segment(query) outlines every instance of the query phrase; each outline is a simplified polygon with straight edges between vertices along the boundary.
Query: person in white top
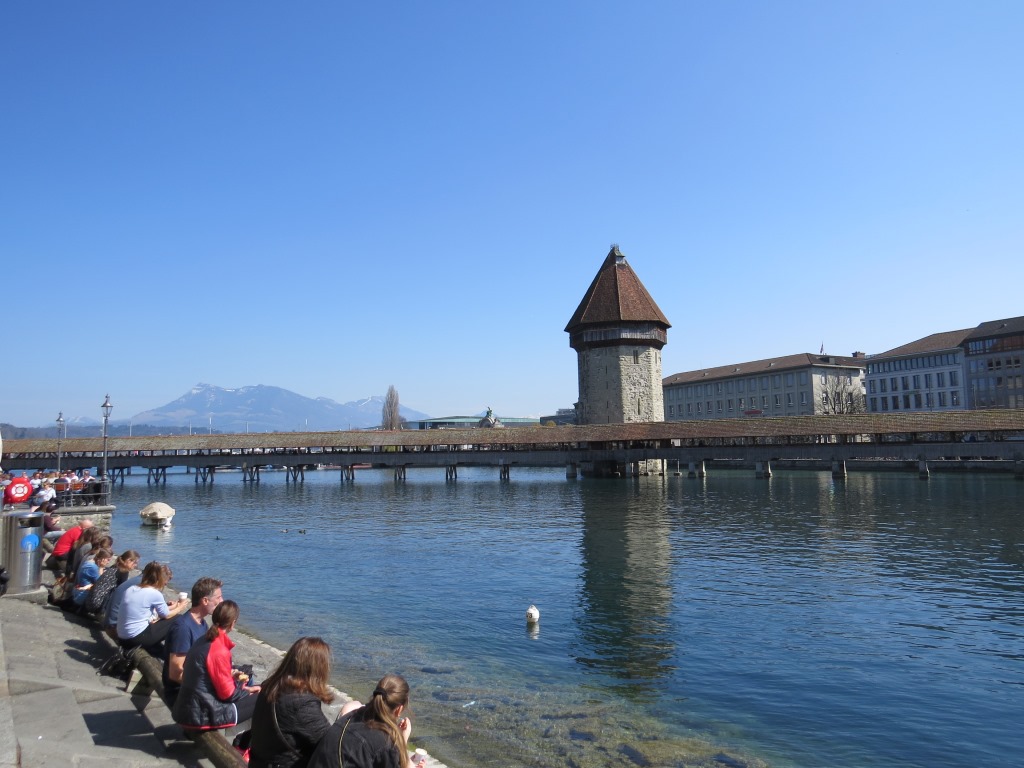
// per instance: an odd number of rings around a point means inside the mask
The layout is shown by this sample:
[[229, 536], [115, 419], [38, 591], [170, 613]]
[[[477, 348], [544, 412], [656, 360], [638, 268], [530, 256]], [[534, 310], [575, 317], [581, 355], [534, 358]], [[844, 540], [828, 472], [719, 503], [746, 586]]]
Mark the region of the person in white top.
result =
[[117, 626], [118, 643], [127, 649], [141, 646], [154, 657], [163, 659], [163, 641], [173, 624], [170, 620], [186, 610], [189, 605], [188, 599], [167, 602], [162, 591], [173, 576], [168, 566], [154, 561], [145, 566], [140, 585], [129, 587], [126, 591], [118, 611]]

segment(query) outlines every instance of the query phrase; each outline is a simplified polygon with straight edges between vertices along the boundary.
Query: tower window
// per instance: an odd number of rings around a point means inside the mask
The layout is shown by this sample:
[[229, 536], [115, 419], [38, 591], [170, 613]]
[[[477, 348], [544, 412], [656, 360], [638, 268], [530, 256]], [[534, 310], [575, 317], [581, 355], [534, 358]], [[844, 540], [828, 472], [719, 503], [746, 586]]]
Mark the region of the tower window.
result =
[[640, 360], [639, 359], [639, 352], [635, 350], [633, 352], [633, 360], [634, 364], [639, 364]]

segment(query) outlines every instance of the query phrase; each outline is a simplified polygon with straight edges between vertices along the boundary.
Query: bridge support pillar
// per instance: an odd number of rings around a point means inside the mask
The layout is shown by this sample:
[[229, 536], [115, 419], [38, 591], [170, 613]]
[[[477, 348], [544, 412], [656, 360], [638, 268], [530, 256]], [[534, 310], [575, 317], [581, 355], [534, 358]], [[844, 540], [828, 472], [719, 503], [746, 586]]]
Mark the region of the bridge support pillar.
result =
[[510, 480], [510, 465], [506, 464], [500, 464], [499, 467], [499, 480], [506, 481]]
[[304, 482], [304, 464], [291, 467], [286, 467], [286, 483], [290, 481], [298, 483], [300, 480]]
[[396, 482], [405, 481], [406, 477], [406, 466], [396, 466], [394, 469], [394, 481]]
[[846, 464], [845, 460], [833, 459], [831, 472], [833, 478], [847, 478], [847, 473]]
[[772, 476], [770, 461], [755, 462], [755, 477], [758, 479], [770, 479]]
[[566, 464], [566, 479], [576, 479], [578, 475], [578, 467], [576, 463], [570, 463], [572, 462]]
[[147, 484], [155, 483], [158, 484], [162, 483], [166, 485], [166, 467], [157, 467], [155, 468], [149, 468], [147, 476]]
[[214, 480], [215, 470], [215, 466], [207, 466], [205, 467], [196, 467], [194, 481], [197, 485], [200, 481], [205, 484], [208, 480], [212, 484]]
[[688, 477], [693, 478], [702, 478], [706, 477], [706, 470], [704, 460], [697, 462], [689, 462], [688, 469]]
[[258, 483], [260, 480], [260, 469], [259, 465], [250, 466], [242, 464], [243, 482], [254, 482]]
[[354, 465], [342, 465], [340, 472], [340, 478], [342, 482], [354, 482], [355, 478], [355, 469]]
[[930, 472], [928, 466], [926, 459], [920, 458], [918, 465], [918, 474], [919, 478], [925, 480], [929, 479]]
[[1015, 479], [1020, 481], [1024, 481], [1024, 462], [1020, 458], [1016, 458], [1014, 462], [1014, 475]]
[[452, 481], [457, 480], [457, 465], [447, 465], [445, 468], [445, 477], [446, 481]]

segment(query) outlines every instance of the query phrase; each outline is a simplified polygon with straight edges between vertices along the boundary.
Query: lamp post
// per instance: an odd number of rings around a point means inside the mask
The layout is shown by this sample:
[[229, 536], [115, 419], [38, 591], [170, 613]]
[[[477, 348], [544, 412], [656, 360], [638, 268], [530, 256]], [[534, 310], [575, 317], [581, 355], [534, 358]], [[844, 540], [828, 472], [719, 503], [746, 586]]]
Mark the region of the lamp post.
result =
[[107, 468], [108, 454], [107, 449], [108, 427], [109, 417], [113, 407], [110, 401], [109, 394], [107, 394], [104, 402], [101, 406], [103, 414], [103, 465], [101, 477], [102, 481], [106, 482], [107, 478]]
[[65, 420], [61, 411], [56, 419], [57, 431], [57, 471], [59, 477], [61, 468], [61, 450], [62, 432], [65, 428]]
[[63, 411], [57, 414], [57, 476], [60, 477], [60, 432], [63, 431], [63, 425], [65, 425], [65, 420], [63, 420]]

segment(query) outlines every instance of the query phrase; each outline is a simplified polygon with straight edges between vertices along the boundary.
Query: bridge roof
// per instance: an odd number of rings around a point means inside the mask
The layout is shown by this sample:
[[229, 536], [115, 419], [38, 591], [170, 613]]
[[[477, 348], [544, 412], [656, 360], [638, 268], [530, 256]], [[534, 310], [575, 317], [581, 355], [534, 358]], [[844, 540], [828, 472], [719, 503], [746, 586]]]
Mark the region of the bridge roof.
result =
[[612, 325], [625, 322], [634, 323], [654, 323], [663, 325], [667, 330], [671, 325], [617, 247], [613, 246], [565, 329], [569, 333], [587, 325]]
[[[1024, 435], [1024, 410], [951, 411], [936, 413], [863, 414], [656, 422], [604, 425], [434, 430], [334, 432], [307, 432], [157, 436], [107, 438], [110, 453], [164, 451], [200, 451], [341, 448], [368, 449], [398, 446], [473, 445], [479, 446], [548, 445], [732, 438], [757, 438], [795, 436], [930, 433], [1002, 432]], [[4, 440], [4, 455], [56, 453], [56, 438]], [[102, 438], [74, 438], [61, 441], [61, 451], [66, 454], [102, 454]]]

